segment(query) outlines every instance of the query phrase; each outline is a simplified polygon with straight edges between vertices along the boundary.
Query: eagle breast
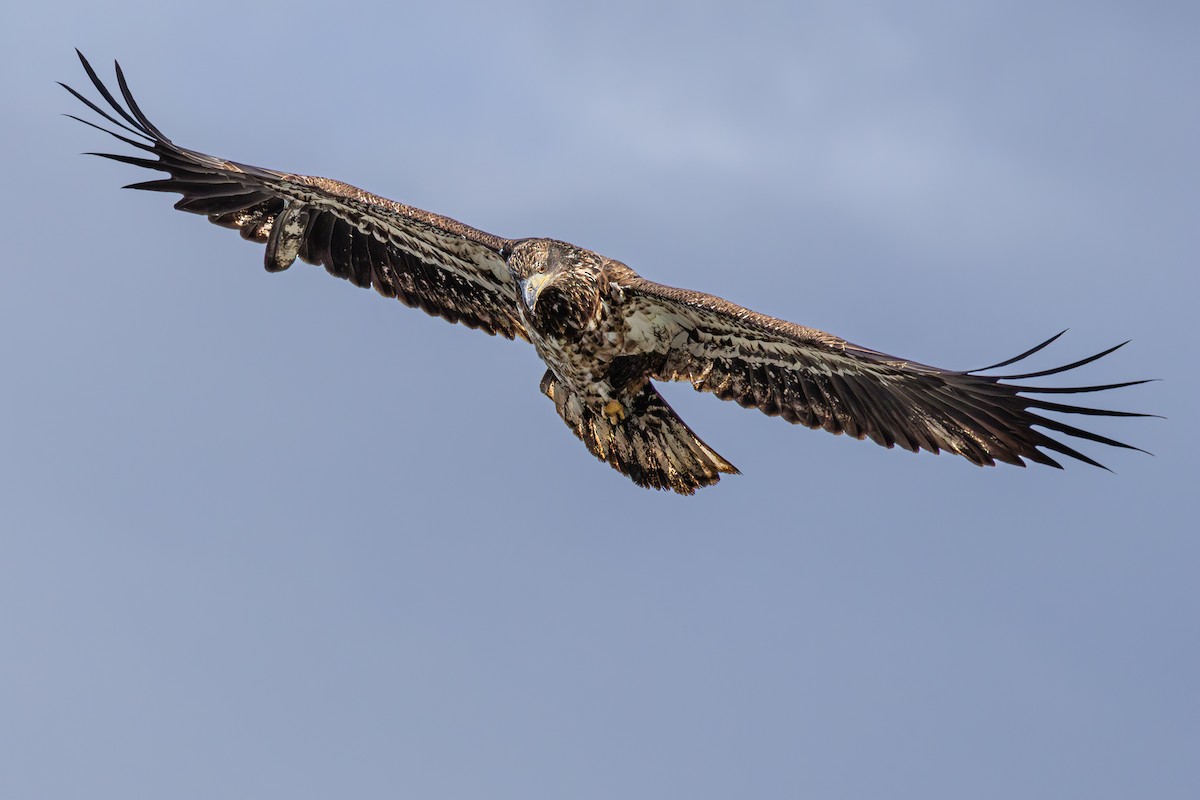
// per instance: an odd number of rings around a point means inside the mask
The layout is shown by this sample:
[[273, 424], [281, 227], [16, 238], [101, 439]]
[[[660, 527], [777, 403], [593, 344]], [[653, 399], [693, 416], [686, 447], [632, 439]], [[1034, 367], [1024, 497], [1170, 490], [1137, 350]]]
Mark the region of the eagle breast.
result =
[[628, 329], [623, 319], [623, 292], [608, 273], [613, 264], [594, 252], [555, 240], [535, 239], [520, 242], [509, 257], [508, 264], [518, 288], [518, 312], [530, 340], [562, 386], [583, 398], [601, 402], [621, 390], [630, 380], [625, 376], [616, 387], [610, 380], [614, 365], [624, 361]]

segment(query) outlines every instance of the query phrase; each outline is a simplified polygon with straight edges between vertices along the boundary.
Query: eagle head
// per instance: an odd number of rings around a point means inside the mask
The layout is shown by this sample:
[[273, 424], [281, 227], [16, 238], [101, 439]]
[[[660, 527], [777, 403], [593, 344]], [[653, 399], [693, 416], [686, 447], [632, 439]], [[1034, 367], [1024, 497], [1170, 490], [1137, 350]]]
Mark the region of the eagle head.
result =
[[563, 242], [547, 239], [526, 239], [515, 245], [507, 263], [518, 288], [518, 299], [524, 308], [524, 315], [536, 330], [544, 334], [562, 336], [594, 326], [603, 308], [602, 295], [606, 288], [602, 257], [591, 251]]

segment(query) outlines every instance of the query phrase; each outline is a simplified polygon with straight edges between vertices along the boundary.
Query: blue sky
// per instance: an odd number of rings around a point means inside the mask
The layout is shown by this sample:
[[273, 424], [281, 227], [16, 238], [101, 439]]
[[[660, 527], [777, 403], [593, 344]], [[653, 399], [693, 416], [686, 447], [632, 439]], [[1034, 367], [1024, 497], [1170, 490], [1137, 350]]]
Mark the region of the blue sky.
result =
[[[203, 5], [41, 3], [0, 32], [7, 251], [0, 277], [0, 353], [9, 379], [0, 400], [0, 794], [7, 797], [264, 797], [1194, 797], [1200, 788], [1200, 666], [1194, 362], [1200, 123], [1194, 92], [1200, 17], [1193, 4], [859, 3], [597, 5], [585, 10], [557, 4], [370, 6], [215, 2]], [[1168, 419], [1095, 421], [1094, 428], [1156, 454], [1086, 448], [1114, 470], [976, 469], [958, 458], [913, 455], [787, 425], [675, 385], [664, 392], [693, 428], [744, 472], [690, 499], [643, 491], [588, 455], [536, 389], [543, 369], [530, 348], [443, 323], [303, 266], [269, 276], [258, 249], [153, 195], [118, 189], [149, 174], [77, 154], [114, 145], [59, 114], [81, 110], [53, 81], [86, 84], [71, 48], [80, 47], [106, 75], [119, 57], [146, 112], [180, 144], [241, 161], [337, 178], [502, 235], [549, 235], [602, 251], [660, 282], [692, 287], [889, 352], [955, 369], [997, 362], [1069, 326], [1038, 366], [1054, 366], [1131, 338], [1129, 346], [1080, 374], [1085, 383], [1161, 377], [1106, 402]]]

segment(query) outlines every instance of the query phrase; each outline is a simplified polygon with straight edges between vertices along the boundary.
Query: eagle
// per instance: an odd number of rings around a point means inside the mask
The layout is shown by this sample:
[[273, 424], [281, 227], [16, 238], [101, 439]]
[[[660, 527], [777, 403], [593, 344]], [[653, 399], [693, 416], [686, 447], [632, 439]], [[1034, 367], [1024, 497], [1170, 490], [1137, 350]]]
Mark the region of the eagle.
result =
[[1060, 367], [1016, 374], [993, 374], [1050, 346], [1062, 332], [1013, 358], [977, 370], [957, 371], [938, 368], [856, 345], [832, 334], [768, 316], [705, 293], [653, 283], [619, 261], [563, 241], [542, 237], [503, 238], [443, 216], [380, 197], [339, 181], [257, 167], [218, 158], [177, 145], [152, 124], [135, 101], [119, 64], [113, 62], [122, 105], [78, 50], [82, 66], [109, 110], [64, 83], [59, 85], [121, 132], [69, 114], [146, 154], [88, 153], [169, 175], [125, 187], [181, 195], [174, 208], [201, 215], [265, 247], [264, 264], [268, 272], [285, 271], [298, 259], [434, 316], [493, 335], [530, 342], [547, 367], [539, 385], [565, 423], [593, 455], [643, 487], [689, 494], [740, 471], [694, 433], [657, 391], [653, 382], [687, 381], [696, 389], [793, 423], [911, 451], [950, 452], [978, 465], [1037, 463], [1062, 468], [1052, 454], [1105, 468], [1053, 434], [1118, 448], [1139, 449], [1043, 413], [1121, 417], [1149, 415], [1055, 402], [1043, 396], [1101, 392], [1146, 382], [1139, 380], [1092, 386], [1046, 387], [1019, 382], [1065, 372], [1102, 358], [1126, 343]]

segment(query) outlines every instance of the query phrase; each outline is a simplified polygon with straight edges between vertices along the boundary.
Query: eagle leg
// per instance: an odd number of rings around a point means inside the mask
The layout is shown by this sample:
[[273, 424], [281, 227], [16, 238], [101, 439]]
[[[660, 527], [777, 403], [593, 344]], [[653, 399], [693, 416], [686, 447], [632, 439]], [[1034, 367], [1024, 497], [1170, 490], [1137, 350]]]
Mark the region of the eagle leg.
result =
[[603, 415], [611, 424], [615, 425], [626, 419], [626, 413], [623, 405], [617, 400], [614, 399], [607, 402], [603, 408]]

